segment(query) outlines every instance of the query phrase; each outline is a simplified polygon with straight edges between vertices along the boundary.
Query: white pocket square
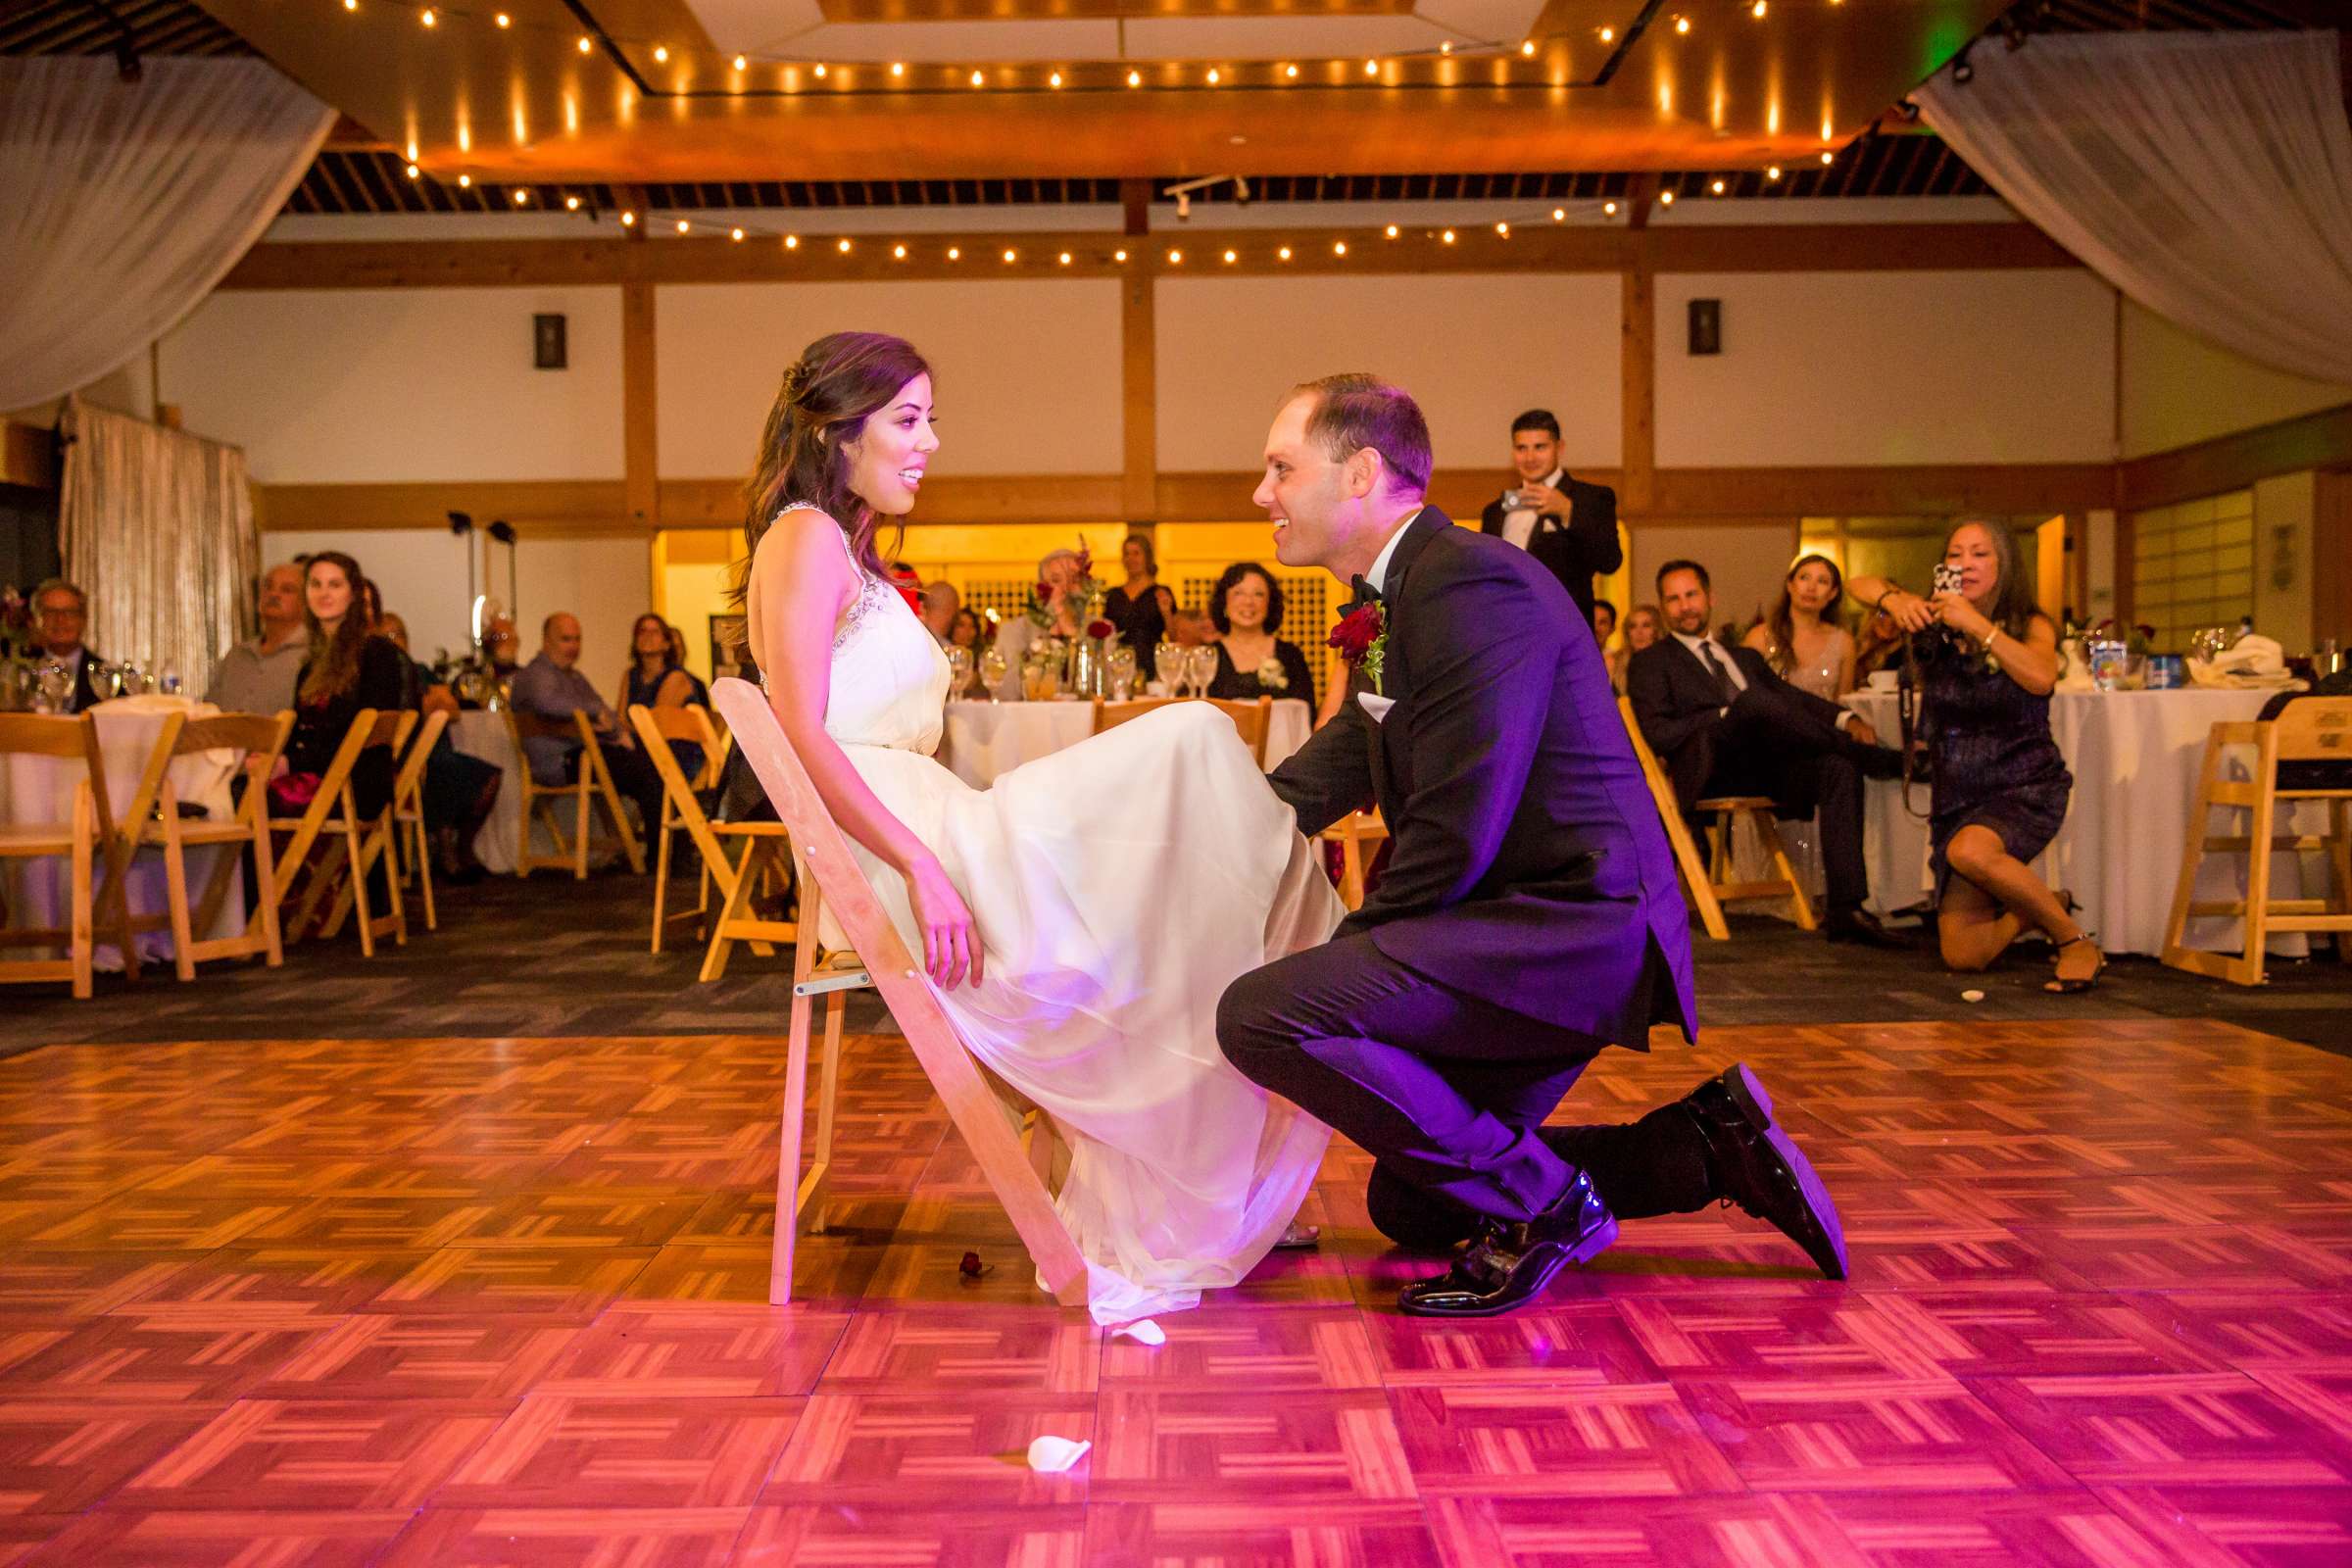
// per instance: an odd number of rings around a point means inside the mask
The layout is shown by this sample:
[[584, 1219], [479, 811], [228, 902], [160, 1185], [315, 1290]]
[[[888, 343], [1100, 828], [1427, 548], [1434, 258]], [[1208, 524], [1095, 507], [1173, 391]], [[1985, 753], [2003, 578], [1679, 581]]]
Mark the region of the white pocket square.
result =
[[1383, 722], [1389, 711], [1395, 705], [1396, 700], [1371, 692], [1358, 692], [1357, 699], [1363, 710], [1375, 723]]

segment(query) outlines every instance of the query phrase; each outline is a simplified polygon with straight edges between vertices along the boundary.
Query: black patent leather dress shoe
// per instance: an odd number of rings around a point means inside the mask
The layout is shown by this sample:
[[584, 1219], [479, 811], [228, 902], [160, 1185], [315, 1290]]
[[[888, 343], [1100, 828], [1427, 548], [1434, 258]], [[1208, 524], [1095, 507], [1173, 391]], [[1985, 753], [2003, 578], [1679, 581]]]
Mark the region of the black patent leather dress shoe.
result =
[[1750, 1068], [1738, 1063], [1721, 1076], [1702, 1085], [1684, 1100], [1707, 1144], [1724, 1197], [1748, 1214], [1772, 1224], [1800, 1246], [1829, 1279], [1847, 1278], [1847, 1255], [1837, 1208], [1806, 1157], [1774, 1119], [1770, 1099]]
[[1865, 910], [1857, 909], [1849, 911], [1833, 911], [1824, 923], [1824, 937], [1831, 943], [1848, 944], [1888, 951], [1909, 951], [1915, 945], [1904, 936], [1890, 930]]
[[1400, 1292], [1399, 1304], [1405, 1314], [1438, 1317], [1484, 1317], [1507, 1312], [1543, 1295], [1563, 1267], [1592, 1259], [1615, 1241], [1619, 1227], [1585, 1172], [1578, 1170], [1565, 1194], [1549, 1208], [1525, 1223], [1489, 1220], [1466, 1246], [1446, 1275], [1409, 1285]]

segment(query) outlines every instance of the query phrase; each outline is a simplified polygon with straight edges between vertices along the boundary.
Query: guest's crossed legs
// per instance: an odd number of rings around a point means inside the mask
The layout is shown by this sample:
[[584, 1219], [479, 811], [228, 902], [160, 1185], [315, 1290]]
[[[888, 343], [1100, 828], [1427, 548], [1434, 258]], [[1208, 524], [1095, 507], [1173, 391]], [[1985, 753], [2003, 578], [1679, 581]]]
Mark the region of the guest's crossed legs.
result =
[[1441, 1247], [1467, 1234], [1480, 1215], [1525, 1221], [1554, 1203], [1582, 1166], [1613, 1212], [1628, 1217], [1696, 1210], [1716, 1196], [1698, 1124], [1677, 1103], [1622, 1126], [1537, 1131], [1603, 1044], [1592, 1037], [1518, 1014], [1428, 979], [1382, 954], [1370, 936], [1353, 934], [1242, 976], [1224, 995], [1218, 1013], [1219, 1042], [1238, 1070], [1332, 1126], [1377, 1156], [1369, 1200], [1384, 1231], [1404, 1245]]

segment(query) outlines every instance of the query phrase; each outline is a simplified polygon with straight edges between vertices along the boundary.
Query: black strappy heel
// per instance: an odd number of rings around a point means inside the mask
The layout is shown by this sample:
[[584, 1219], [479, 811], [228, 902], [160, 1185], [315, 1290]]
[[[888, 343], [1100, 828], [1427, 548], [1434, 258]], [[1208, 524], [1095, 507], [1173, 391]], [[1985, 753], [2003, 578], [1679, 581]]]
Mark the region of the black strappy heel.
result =
[[[2078, 995], [2090, 991], [2107, 965], [2107, 961], [2102, 952], [2090, 976], [2071, 979], [2055, 978], [2045, 983], [2044, 992], [2060, 995]], [[2095, 944], [2087, 934], [2080, 934], [2075, 938], [2055, 946], [2054, 955], [2077, 945], [2087, 943]]]

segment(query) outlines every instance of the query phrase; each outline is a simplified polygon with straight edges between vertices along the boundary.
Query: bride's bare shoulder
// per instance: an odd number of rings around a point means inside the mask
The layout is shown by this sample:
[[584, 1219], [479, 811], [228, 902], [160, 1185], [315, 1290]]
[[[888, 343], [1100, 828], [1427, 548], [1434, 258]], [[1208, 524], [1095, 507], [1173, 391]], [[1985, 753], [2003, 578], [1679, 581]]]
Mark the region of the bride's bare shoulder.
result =
[[839, 524], [824, 512], [808, 506], [784, 511], [773, 519], [755, 548], [752, 566], [755, 576], [771, 577], [782, 575], [827, 581], [853, 576], [847, 543]]

